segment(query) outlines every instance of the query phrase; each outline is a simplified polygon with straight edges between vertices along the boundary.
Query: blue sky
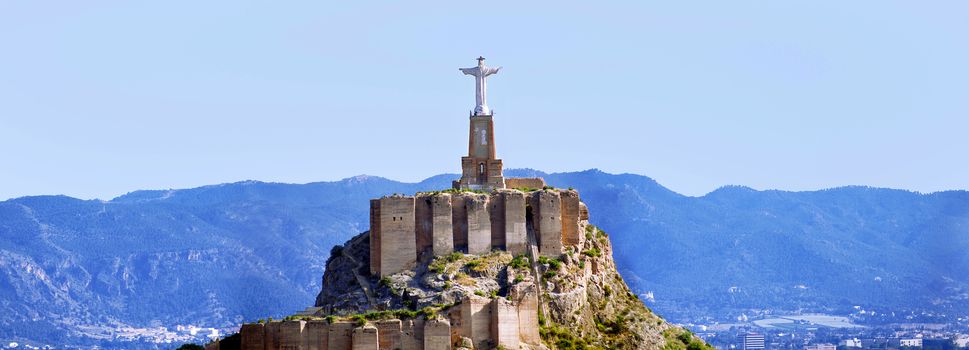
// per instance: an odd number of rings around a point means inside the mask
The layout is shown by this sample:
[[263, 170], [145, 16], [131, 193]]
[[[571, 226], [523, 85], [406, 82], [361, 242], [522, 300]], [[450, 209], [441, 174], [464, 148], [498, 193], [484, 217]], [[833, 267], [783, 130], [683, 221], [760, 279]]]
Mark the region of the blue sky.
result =
[[82, 198], [110, 198], [135, 189], [180, 188], [249, 179], [301, 183], [368, 174], [409, 181], [459, 169], [459, 157], [466, 152], [467, 115], [474, 102], [472, 78], [461, 75], [457, 68], [474, 66], [478, 54], [505, 68], [489, 81], [489, 104], [495, 111], [498, 152], [507, 168], [528, 167], [549, 171], [593, 169], [649, 175], [675, 191], [698, 196], [728, 183], [763, 189], [809, 190], [845, 185], [867, 185], [924, 191], [969, 188], [969, 39], [969, 2], [852, 1], [752, 2], [422, 2], [247, 2], [225, 1], [120, 2], [4, 2], [0, 11], [0, 199], [34, 194], [65, 194]]

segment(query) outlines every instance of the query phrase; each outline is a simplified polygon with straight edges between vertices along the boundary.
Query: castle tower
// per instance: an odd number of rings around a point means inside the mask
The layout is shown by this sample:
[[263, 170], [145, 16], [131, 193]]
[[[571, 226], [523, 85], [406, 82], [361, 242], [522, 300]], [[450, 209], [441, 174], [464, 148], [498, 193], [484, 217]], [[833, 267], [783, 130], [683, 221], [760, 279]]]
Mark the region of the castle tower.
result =
[[468, 155], [462, 158], [462, 178], [453, 184], [455, 188], [483, 190], [487, 191], [505, 188], [505, 184], [502, 169], [502, 161], [496, 158], [494, 132], [493, 113], [487, 105], [486, 77], [498, 73], [501, 67], [494, 68], [485, 66], [483, 57], [479, 57], [477, 67], [459, 69], [465, 74], [474, 76], [476, 84], [476, 107], [470, 115], [469, 132], [469, 146]]

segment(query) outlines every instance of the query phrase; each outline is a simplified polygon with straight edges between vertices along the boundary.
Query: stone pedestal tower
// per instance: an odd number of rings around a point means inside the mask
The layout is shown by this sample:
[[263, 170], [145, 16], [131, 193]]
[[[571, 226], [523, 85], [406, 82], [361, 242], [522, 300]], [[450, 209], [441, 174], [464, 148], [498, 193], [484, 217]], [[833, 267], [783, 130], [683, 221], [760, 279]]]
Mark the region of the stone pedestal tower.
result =
[[472, 115], [470, 119], [469, 134], [469, 150], [467, 156], [462, 157], [462, 176], [457, 184], [459, 188], [483, 190], [487, 191], [505, 188], [505, 184], [502, 169], [502, 160], [496, 158], [495, 149], [493, 115]]
[[486, 78], [490, 75], [497, 74], [501, 67], [494, 68], [485, 66], [483, 57], [479, 57], [477, 67], [459, 69], [465, 74], [474, 76], [476, 83], [476, 106], [470, 116], [469, 135], [469, 146], [468, 155], [462, 158], [462, 178], [454, 183], [454, 188], [481, 190], [488, 191], [505, 188], [505, 183], [502, 171], [502, 161], [496, 158], [494, 133], [493, 114], [487, 104]]

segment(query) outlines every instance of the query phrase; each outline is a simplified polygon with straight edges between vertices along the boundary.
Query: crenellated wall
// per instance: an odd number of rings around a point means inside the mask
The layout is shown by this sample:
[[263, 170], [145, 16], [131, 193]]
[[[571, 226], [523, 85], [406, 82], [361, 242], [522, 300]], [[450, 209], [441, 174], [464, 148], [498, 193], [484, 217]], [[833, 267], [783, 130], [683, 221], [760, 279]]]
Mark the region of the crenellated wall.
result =
[[528, 249], [529, 229], [533, 230], [539, 253], [546, 256], [559, 256], [564, 246], [581, 245], [584, 235], [579, 228], [580, 221], [588, 219], [588, 212], [575, 190], [546, 189], [528, 192], [510, 189], [500, 189], [487, 194], [472, 192], [440, 193], [421, 193], [415, 196], [394, 195], [371, 200], [370, 259], [371, 274], [385, 276], [413, 268], [416, 262], [457, 251], [478, 255], [497, 249], [506, 250], [516, 255], [525, 253]]
[[465, 339], [469, 339], [477, 349], [490, 349], [500, 346], [506, 349], [520, 349], [522, 344], [539, 345], [541, 341], [538, 332], [537, 306], [538, 298], [533, 284], [526, 282], [517, 284], [510, 298], [488, 298], [471, 295], [434, 319], [390, 319], [373, 321], [360, 325], [344, 321], [328, 322], [324, 320], [292, 320], [242, 325], [240, 332], [243, 348], [247, 350], [426, 350], [450, 349], [460, 344]]

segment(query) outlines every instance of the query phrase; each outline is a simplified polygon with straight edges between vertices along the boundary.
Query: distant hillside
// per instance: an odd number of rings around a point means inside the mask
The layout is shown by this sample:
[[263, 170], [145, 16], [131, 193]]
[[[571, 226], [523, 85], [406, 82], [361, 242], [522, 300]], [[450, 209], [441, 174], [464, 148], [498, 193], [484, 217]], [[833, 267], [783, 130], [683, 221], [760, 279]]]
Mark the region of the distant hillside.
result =
[[[385, 194], [447, 188], [456, 175], [439, 175], [413, 185], [370, 176], [301, 185], [247, 182], [168, 191], [136, 191], [109, 201], [84, 201], [62, 196], [27, 197], [0, 202], [0, 339], [33, 339], [48, 343], [111, 344], [93, 337], [111, 334], [95, 326], [229, 326], [269, 315], [284, 315], [313, 304], [330, 248], [367, 229], [368, 199]], [[857, 304], [879, 309], [912, 308], [969, 313], [969, 210], [969, 193], [962, 191], [923, 194], [894, 190], [852, 187], [810, 192], [756, 191], [741, 187], [726, 187], [699, 198], [678, 195], [645, 176], [608, 174], [594, 170], [571, 173], [546, 174], [529, 170], [513, 170], [507, 176], [542, 175], [554, 186], [578, 188], [591, 211], [592, 221], [612, 234], [617, 265], [628, 283], [636, 290], [654, 292], [654, 310], [677, 321], [753, 308], [840, 310]]]
[[737, 186], [725, 187], [701, 197], [687, 197], [669, 191], [648, 178], [635, 175], [612, 175], [594, 171], [547, 175], [552, 184], [577, 187], [592, 210], [592, 219], [614, 235], [617, 262], [628, 282], [638, 289], [654, 291], [657, 311], [682, 322], [708, 315], [720, 315], [731, 310], [758, 309], [809, 310], [847, 313], [854, 304], [886, 312], [918, 309], [969, 315], [969, 215], [969, 191], [953, 191], [928, 194], [863, 187], [849, 187], [807, 192], [759, 191]]

